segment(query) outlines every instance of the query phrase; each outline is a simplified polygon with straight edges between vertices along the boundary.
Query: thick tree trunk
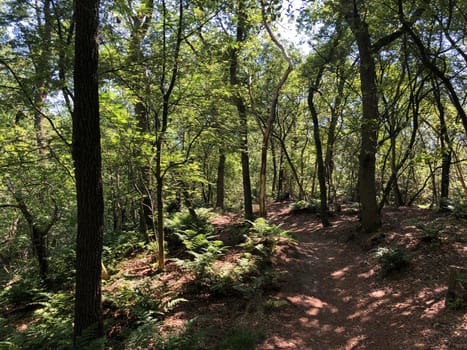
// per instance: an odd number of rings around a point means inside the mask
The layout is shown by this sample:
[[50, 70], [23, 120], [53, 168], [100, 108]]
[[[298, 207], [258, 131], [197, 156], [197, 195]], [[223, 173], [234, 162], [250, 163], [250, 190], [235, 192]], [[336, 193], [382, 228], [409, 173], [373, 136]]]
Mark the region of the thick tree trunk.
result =
[[371, 41], [368, 26], [361, 18], [358, 11], [356, 1], [349, 2], [342, 0], [341, 4], [344, 11], [344, 15], [349, 24], [357, 42], [360, 58], [359, 64], [362, 98], [362, 106], [363, 112], [361, 126], [361, 146], [359, 158], [359, 190], [361, 209], [361, 223], [363, 231], [368, 233], [377, 230], [381, 224], [380, 214], [378, 208], [376, 194], [375, 169], [377, 142], [377, 136], [379, 120], [375, 64], [371, 48]]
[[215, 207], [220, 209], [224, 209], [224, 205], [225, 189], [224, 185], [225, 175], [225, 164], [226, 158], [225, 154], [221, 152], [219, 156], [219, 159], [217, 173], [216, 203]]
[[98, 87], [98, 32], [99, 4], [97, 0], [80, 0], [75, 3], [75, 12], [76, 34], [75, 38], [74, 89], [75, 103], [73, 117], [73, 154], [76, 181], [78, 222], [76, 255], [76, 280], [74, 326], [74, 348], [82, 348], [104, 335], [101, 301], [101, 262], [104, 222], [103, 218], [104, 208], [101, 172], [101, 158]]
[[[153, 209], [153, 200], [151, 195], [152, 183], [152, 178], [150, 170], [147, 165], [141, 165], [138, 170], [139, 174], [137, 183], [137, 187], [141, 197], [140, 200], [140, 225], [139, 229], [141, 234], [149, 241], [149, 237], [153, 234], [154, 230]], [[149, 127], [149, 123], [146, 109], [144, 105], [140, 100], [135, 105], [135, 113], [139, 130], [144, 134], [150, 132]]]
[[449, 266], [449, 274], [447, 283], [448, 287], [445, 300], [445, 306], [453, 308], [459, 307], [462, 305], [466, 306], [467, 300], [467, 281], [466, 283], [467, 275], [467, 268], [458, 266]]
[[[249, 220], [253, 219], [252, 197], [251, 190], [251, 184], [249, 164], [248, 141], [247, 110], [239, 89], [240, 83], [238, 76], [238, 57], [239, 47], [235, 47], [231, 49], [230, 56], [230, 65], [229, 69], [230, 77], [230, 84], [233, 89], [234, 96], [233, 100], [238, 112], [240, 123], [240, 147], [242, 171], [242, 182], [243, 186], [245, 218]], [[246, 39], [247, 12], [246, 12], [244, 0], [238, 0], [237, 5], [237, 19], [236, 42], [240, 47]]]

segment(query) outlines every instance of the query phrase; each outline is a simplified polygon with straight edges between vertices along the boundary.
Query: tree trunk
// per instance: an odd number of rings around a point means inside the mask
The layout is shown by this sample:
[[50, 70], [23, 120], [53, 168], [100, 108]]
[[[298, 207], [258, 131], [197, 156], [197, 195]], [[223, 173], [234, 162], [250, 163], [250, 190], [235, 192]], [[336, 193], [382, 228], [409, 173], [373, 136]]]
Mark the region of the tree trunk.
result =
[[184, 6], [182, 0], [178, 4], [178, 16], [176, 40], [173, 55], [173, 62], [170, 74], [166, 71], [167, 49], [167, 44], [165, 36], [166, 30], [168, 26], [168, 20], [166, 2], [162, 0], [163, 24], [163, 45], [162, 49], [164, 62], [163, 63], [162, 76], [160, 80], [159, 88], [163, 95], [162, 102], [162, 111], [160, 119], [157, 114], [155, 123], [156, 133], [156, 163], [155, 167], [156, 189], [156, 215], [157, 219], [156, 228], [156, 232], [158, 248], [158, 269], [163, 272], [165, 266], [164, 233], [164, 210], [163, 195], [164, 179], [167, 169], [162, 170], [162, 158], [164, 141], [169, 123], [169, 119], [171, 96], [177, 80], [179, 71], [179, 57], [183, 31]]
[[467, 304], [467, 268], [458, 266], [449, 266], [449, 274], [447, 283], [448, 287], [445, 300], [445, 307], [458, 308]]
[[328, 191], [329, 197], [336, 206], [336, 192], [334, 186], [333, 178], [334, 166], [334, 147], [336, 135], [336, 129], [338, 120], [341, 114], [343, 102], [343, 94], [346, 80], [344, 76], [338, 78], [339, 80], [337, 90], [337, 94], [334, 99], [334, 103], [331, 112], [331, 119], [329, 123], [329, 127], [327, 135], [326, 149], [324, 162], [325, 166], [325, 171], [327, 182]]
[[448, 204], [449, 195], [450, 177], [450, 173], [452, 154], [452, 146], [451, 141], [449, 136], [445, 119], [445, 109], [441, 99], [441, 93], [439, 85], [433, 82], [433, 90], [439, 114], [440, 127], [440, 131], [439, 135], [441, 148], [441, 158], [442, 162], [441, 167], [441, 181], [439, 209], [443, 211], [443, 210], [447, 210]]
[[121, 196], [120, 179], [120, 175], [119, 170], [117, 167], [115, 170], [115, 190], [113, 194], [113, 228], [116, 233], [122, 233], [123, 229], [123, 219], [124, 221], [123, 212], [123, 205]]
[[58, 207], [55, 205], [54, 213], [50, 216], [50, 220], [46, 223], [40, 223], [36, 216], [35, 218], [28, 208], [23, 198], [21, 193], [17, 191], [12, 183], [8, 183], [8, 187], [10, 191], [15, 199], [17, 204], [15, 206], [20, 210], [29, 226], [31, 233], [31, 242], [33, 253], [37, 260], [39, 269], [39, 276], [42, 282], [48, 289], [52, 289], [52, 282], [49, 277], [48, 254], [47, 237], [49, 232], [57, 220], [58, 218]]
[[[400, 168], [397, 165], [397, 159], [396, 140], [396, 136], [394, 132], [395, 131], [391, 131], [391, 171], [393, 179], [392, 188], [393, 193], [394, 197], [394, 203], [396, 207], [403, 205], [403, 198], [399, 188], [398, 179], [398, 172]], [[383, 205], [384, 202], [380, 204]]]
[[46, 152], [45, 131], [43, 126], [44, 118], [41, 110], [48, 94], [48, 89], [47, 82], [51, 79], [50, 62], [51, 53], [50, 50], [52, 30], [51, 11], [51, 0], [45, 0], [43, 6], [43, 24], [41, 17], [40, 9], [37, 10], [37, 20], [40, 26], [39, 31], [41, 34], [41, 50], [36, 67], [36, 79], [34, 95], [34, 103], [35, 107], [34, 114], [34, 125], [36, 133], [36, 139], [41, 156], [45, 156]]
[[[152, 190], [152, 179], [150, 170], [147, 165], [140, 165], [138, 170], [139, 174], [137, 183], [137, 187], [140, 194], [140, 225], [139, 229], [141, 234], [149, 241], [149, 237], [153, 234], [154, 230], [153, 209], [153, 202], [151, 194]], [[135, 113], [139, 130], [143, 134], [150, 132], [147, 112], [145, 106], [140, 100], [135, 105]]]
[[82, 0], [75, 2], [75, 15], [76, 31], [75, 42], [74, 87], [73, 140], [73, 157], [74, 161], [77, 196], [77, 214], [76, 279], [74, 323], [74, 348], [83, 348], [104, 335], [103, 320], [101, 302], [101, 262], [104, 222], [103, 218], [104, 208], [101, 172], [101, 158], [98, 83], [98, 34], [99, 4], [97, 0]]
[[245, 104], [240, 91], [239, 92], [240, 82], [238, 76], [238, 56], [239, 48], [246, 39], [247, 12], [246, 12], [244, 0], [238, 0], [237, 5], [237, 12], [236, 47], [232, 48], [230, 54], [230, 65], [229, 69], [230, 77], [230, 84], [233, 89], [234, 87], [234, 96], [233, 100], [238, 112], [240, 123], [240, 145], [242, 172], [242, 182], [243, 186], [245, 218], [249, 220], [253, 219], [252, 197], [251, 190], [251, 183], [249, 165], [248, 142], [247, 112]]
[[461, 183], [462, 188], [465, 196], [467, 196], [467, 184], [464, 178], [462, 167], [456, 152], [453, 149], [452, 151], [453, 157], [455, 161], [455, 167], [457, 175], [458, 178]]
[[375, 64], [371, 48], [371, 41], [367, 23], [362, 20], [358, 11], [356, 1], [349, 2], [342, 0], [341, 4], [344, 11], [344, 15], [349, 24], [357, 42], [360, 58], [359, 64], [362, 98], [362, 106], [363, 112], [361, 126], [361, 146], [359, 158], [359, 190], [361, 209], [361, 223], [363, 231], [368, 233], [376, 231], [380, 227], [381, 223], [380, 215], [378, 208], [376, 194], [375, 169], [377, 142], [377, 136], [379, 120]]
[[[428, 49], [425, 46], [420, 38], [417, 34], [412, 27], [413, 23], [406, 21], [402, 12], [399, 13], [400, 20], [405, 29], [410, 36], [417, 47], [419, 51], [421, 60], [426, 68], [433, 73], [433, 75], [439, 79], [443, 83], [447, 90], [449, 94], [450, 99], [458, 114], [462, 122], [466, 134], [467, 136], [467, 116], [461, 101], [456, 92], [456, 91], [449, 78], [435, 63], [432, 59]], [[402, 6], [399, 7], [402, 9]]]
[[[129, 8], [128, 18], [131, 30], [129, 47], [128, 66], [136, 70], [133, 74], [138, 82], [138, 84], [142, 84], [142, 88], [136, 92], [134, 105], [135, 117], [139, 131], [144, 135], [150, 132], [150, 125], [148, 113], [145, 103], [141, 96], [147, 95], [150, 89], [146, 70], [141, 71], [139, 66], [144, 60], [144, 40], [147, 35], [154, 8], [154, 4], [152, 0], [144, 0], [145, 5], [138, 8]], [[139, 212], [139, 232], [145, 237], [148, 243], [154, 231], [154, 221], [153, 216], [154, 212], [154, 208], [152, 192], [152, 181], [151, 170], [148, 165], [139, 163], [138, 166], [138, 175], [136, 183], [137, 188], [140, 195]], [[144, 155], [139, 149], [134, 156], [138, 158]]]
[[224, 186], [225, 174], [225, 164], [226, 158], [225, 154], [221, 152], [219, 156], [219, 160], [218, 165], [217, 174], [216, 203], [215, 207], [217, 208], [224, 209], [224, 204], [225, 190]]
[[[320, 216], [322, 224], [325, 227], [331, 226], [328, 216], [327, 194], [326, 183], [326, 175], [324, 161], [323, 159], [322, 146], [320, 135], [318, 115], [314, 103], [314, 93], [316, 86], [310, 86], [308, 96], [308, 105], [312, 116], [313, 124], [313, 131], [315, 143], [316, 153], [317, 170], [318, 174], [318, 179], [320, 190]], [[319, 70], [315, 83], [319, 83], [321, 79], [322, 73], [324, 69], [324, 65], [322, 65]]]
[[163, 270], [165, 266], [164, 235], [164, 216], [163, 193], [163, 178], [160, 176], [156, 176], [156, 209], [157, 217], [156, 226], [158, 249], [158, 267], [160, 271], [164, 271]]
[[271, 104], [269, 108], [269, 114], [263, 135], [263, 139], [261, 151], [260, 180], [259, 197], [260, 217], [267, 217], [266, 200], [266, 184], [267, 162], [268, 146], [272, 134], [274, 122], [277, 115], [277, 108], [280, 91], [284, 85], [293, 69], [293, 65], [291, 59], [282, 45], [277, 39], [270, 28], [266, 18], [266, 10], [264, 1], [262, 0], [261, 3], [263, 23], [271, 39], [281, 52], [288, 65], [280, 80], [274, 89]]

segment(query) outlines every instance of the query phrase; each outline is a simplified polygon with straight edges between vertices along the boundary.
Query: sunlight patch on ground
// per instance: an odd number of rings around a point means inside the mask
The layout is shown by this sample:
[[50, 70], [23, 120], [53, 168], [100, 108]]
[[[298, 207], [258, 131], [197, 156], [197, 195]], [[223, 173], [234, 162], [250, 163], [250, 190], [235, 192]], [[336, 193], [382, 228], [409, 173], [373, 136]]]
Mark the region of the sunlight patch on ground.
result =
[[266, 342], [268, 343], [261, 345], [261, 349], [267, 350], [282, 349], [303, 349], [302, 344], [303, 346], [303, 342], [300, 342], [296, 340], [292, 341], [283, 338], [278, 336], [273, 336]]
[[349, 267], [345, 267], [345, 268], [338, 270], [332, 273], [331, 276], [335, 279], [339, 279], [343, 277], [349, 270]]
[[359, 344], [360, 343], [366, 339], [367, 337], [363, 335], [359, 335], [349, 339], [346, 343], [345, 348], [345, 350], [351, 350], [356, 348]]
[[287, 298], [288, 301], [293, 304], [302, 308], [306, 309], [306, 314], [310, 316], [316, 316], [325, 308], [329, 309], [331, 313], [337, 313], [338, 309], [334, 306], [330, 306], [325, 302], [317, 298], [309, 296], [301, 295], [293, 296]]
[[374, 269], [370, 269], [369, 271], [362, 273], [361, 273], [357, 275], [360, 279], [361, 278], [367, 279], [375, 275], [376, 271]]

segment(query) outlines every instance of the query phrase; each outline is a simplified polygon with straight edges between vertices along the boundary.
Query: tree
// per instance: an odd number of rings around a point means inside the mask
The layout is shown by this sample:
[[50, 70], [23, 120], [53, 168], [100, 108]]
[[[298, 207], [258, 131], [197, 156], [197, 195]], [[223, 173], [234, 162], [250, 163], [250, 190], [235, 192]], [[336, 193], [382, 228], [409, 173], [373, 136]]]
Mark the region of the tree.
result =
[[240, 49], [246, 40], [248, 32], [247, 27], [247, 19], [248, 15], [246, 5], [244, 0], [237, 0], [236, 5], [236, 36], [235, 41], [230, 50], [229, 71], [230, 75], [229, 79], [230, 85], [233, 90], [233, 102], [236, 107], [240, 121], [240, 135], [241, 141], [240, 146], [242, 170], [242, 178], [244, 201], [245, 219], [253, 219], [250, 171], [250, 164], [248, 148], [248, 123], [247, 108], [244, 99], [241, 94], [240, 88], [241, 86], [239, 76], [239, 53]]
[[225, 189], [225, 165], [226, 157], [225, 155], [222, 151], [219, 155], [219, 158], [217, 172], [217, 184], [216, 188], [217, 188], [216, 202], [215, 207], [220, 209], [224, 209]]
[[104, 223], [103, 216], [104, 206], [101, 173], [101, 161], [98, 82], [98, 36], [99, 4], [98, 0], [83, 0], [75, 3], [76, 34], [75, 39], [73, 133], [73, 155], [75, 170], [77, 197], [77, 215], [76, 276], [74, 329], [74, 347], [79, 348], [90, 343], [104, 335], [101, 301], [101, 261]]
[[[324, 45], [322, 49], [317, 51], [311, 58], [308, 63], [309, 77], [308, 99], [307, 100], [313, 124], [313, 133], [315, 142], [316, 156], [320, 194], [320, 215], [323, 226], [331, 226], [328, 217], [328, 196], [326, 182], [331, 183], [330, 178], [332, 174], [332, 150], [334, 142], [334, 136], [337, 119], [334, 108], [331, 108], [331, 119], [328, 134], [328, 145], [326, 151], [326, 159], [323, 159], [323, 148], [320, 133], [320, 125], [319, 114], [316, 107], [315, 99], [315, 95], [319, 90], [326, 67], [335, 60], [338, 45], [342, 37], [343, 31], [339, 18], [338, 18], [335, 32]], [[340, 104], [339, 99], [335, 103]]]
[[359, 192], [361, 208], [361, 219], [362, 229], [366, 232], [374, 232], [381, 224], [381, 219], [377, 208], [375, 174], [375, 164], [378, 130], [379, 125], [378, 96], [376, 82], [376, 74], [374, 56], [368, 25], [360, 16], [356, 0], [349, 2], [341, 0], [341, 10], [355, 37], [358, 46], [362, 101], [361, 142], [359, 161]]
[[269, 106], [268, 116], [263, 134], [263, 139], [261, 151], [261, 159], [259, 191], [259, 196], [260, 216], [266, 217], [267, 213], [266, 204], [266, 183], [267, 161], [268, 145], [272, 134], [274, 123], [276, 118], [278, 101], [280, 92], [287, 80], [289, 75], [293, 69], [293, 65], [292, 61], [284, 47], [278, 40], [272, 31], [268, 22], [266, 11], [266, 6], [263, 0], [261, 3], [261, 7], [263, 23], [267, 31], [270, 38], [279, 49], [283, 57], [287, 63], [287, 67], [274, 88], [270, 108]]

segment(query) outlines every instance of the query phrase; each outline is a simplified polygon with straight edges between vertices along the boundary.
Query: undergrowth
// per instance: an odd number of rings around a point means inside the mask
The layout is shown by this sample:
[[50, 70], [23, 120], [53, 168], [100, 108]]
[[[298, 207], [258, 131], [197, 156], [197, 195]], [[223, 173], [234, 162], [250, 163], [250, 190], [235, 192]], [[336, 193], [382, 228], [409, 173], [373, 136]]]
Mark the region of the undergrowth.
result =
[[[37, 303], [39, 307], [32, 314], [32, 321], [28, 324], [24, 324], [24, 329], [20, 330], [10, 330], [9, 334], [5, 336], [0, 344], [0, 349], [7, 349], [11, 350], [22, 349], [29, 349], [33, 350], [38, 349], [70, 349], [73, 331], [72, 319], [73, 311], [73, 298], [71, 293], [44, 293], [42, 296], [44, 300]], [[0, 328], [4, 327], [0, 319]]]
[[390, 275], [401, 270], [409, 265], [410, 261], [410, 256], [408, 252], [405, 248], [395, 245], [390, 247], [379, 247], [374, 250], [373, 254], [379, 264], [381, 268], [379, 272], [380, 277], [385, 277]]
[[188, 251], [194, 258], [190, 260], [177, 260], [178, 265], [196, 276], [196, 282], [202, 287], [217, 295], [239, 295], [250, 300], [263, 290], [271, 286], [276, 276], [271, 267], [271, 258], [274, 253], [277, 242], [281, 239], [291, 239], [290, 235], [275, 225], [271, 224], [264, 219], [260, 218], [250, 224], [249, 230], [244, 233], [244, 242], [238, 245], [241, 251], [234, 264], [220, 260], [227, 248], [212, 242], [200, 252]]
[[[263, 219], [259, 219], [241, 227], [238, 233], [240, 243], [232, 248], [223, 245], [209, 221], [211, 212], [199, 209], [196, 216], [183, 212], [173, 214], [167, 227], [173, 240], [173, 247], [182, 253], [179, 259], [172, 259], [186, 271], [194, 275], [196, 281], [193, 285], [208, 291], [215, 296], [236, 296], [246, 300], [253, 300], [273, 285], [277, 275], [272, 269], [271, 260], [279, 240], [292, 239], [285, 231]], [[182, 290], [175, 290], [154, 276], [137, 278], [122, 271], [104, 282], [103, 299], [105, 314], [105, 328], [108, 333], [107, 346], [123, 346], [128, 349], [200, 349], [213, 348], [211, 331], [208, 327], [201, 328], [189, 322], [175, 333], [162, 336], [158, 330], [166, 314], [171, 311], [179, 304], [186, 301], [182, 296]], [[71, 290], [47, 292], [35, 278], [16, 278], [0, 291], [0, 308], [28, 307], [23, 313], [25, 320], [18, 320], [18, 324], [12, 323], [12, 316], [0, 318], [0, 349], [68, 349], [72, 348], [73, 328], [73, 295]], [[104, 253], [105, 262], [111, 270], [118, 270], [119, 262], [130, 256], [152, 249], [138, 237], [130, 232], [126, 242], [123, 233], [109, 238]], [[262, 337], [261, 331], [240, 325], [225, 335], [218, 349], [253, 349]], [[228, 249], [234, 249], [235, 259], [226, 259], [225, 255]]]
[[213, 245], [220, 247], [223, 243], [219, 240], [215, 239], [215, 232], [214, 228], [210, 222], [211, 214], [210, 209], [200, 208], [195, 210], [196, 216], [187, 211], [174, 213], [172, 217], [168, 219], [166, 223], [167, 235], [167, 241], [169, 245], [169, 249], [174, 252], [186, 251], [191, 252], [203, 252], [209, 247]]
[[320, 200], [318, 199], [311, 199], [310, 201], [302, 200], [300, 200], [291, 204], [291, 211], [294, 212], [301, 212], [303, 211], [311, 213], [318, 213], [320, 209]]

